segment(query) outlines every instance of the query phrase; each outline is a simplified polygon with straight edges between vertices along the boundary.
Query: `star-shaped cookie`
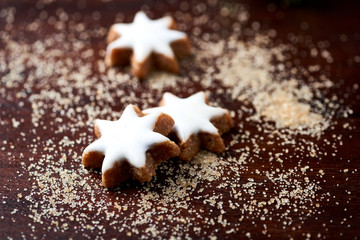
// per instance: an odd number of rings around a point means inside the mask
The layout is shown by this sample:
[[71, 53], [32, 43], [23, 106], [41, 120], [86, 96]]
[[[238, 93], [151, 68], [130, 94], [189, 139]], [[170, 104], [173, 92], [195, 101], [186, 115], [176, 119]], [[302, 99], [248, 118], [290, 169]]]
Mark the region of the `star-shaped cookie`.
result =
[[98, 168], [102, 168], [102, 182], [104, 186], [109, 188], [117, 185], [131, 177], [141, 182], [148, 181], [155, 175], [155, 170], [158, 165], [169, 158], [178, 155], [179, 149], [177, 145], [166, 137], [172, 129], [174, 122], [168, 115], [161, 113], [157, 113], [145, 115], [134, 105], [127, 106], [119, 120], [115, 121], [99, 120], [95, 120], [95, 134], [98, 139], [87, 147], [84, 151], [82, 157], [82, 162], [85, 167]]
[[180, 151], [179, 158], [188, 161], [194, 157], [202, 147], [213, 152], [223, 152], [225, 148], [223, 141], [220, 135], [230, 130], [233, 126], [233, 122], [227, 110], [222, 108], [209, 106], [204, 92], [199, 92], [187, 98], [183, 99], [177, 97], [168, 92], [164, 94], [159, 107], [147, 109], [142, 112], [147, 113], [166, 113], [174, 119], [175, 123], [172, 132], [171, 137], [177, 142], [180, 147]]
[[149, 19], [144, 12], [138, 12], [135, 17], [133, 23], [125, 24], [121, 23], [112, 25], [109, 32], [107, 40], [108, 41], [106, 63], [111, 66], [128, 64], [131, 60], [131, 66], [132, 74], [139, 78], [145, 78], [154, 67], [174, 73], [179, 73], [179, 66], [176, 59], [190, 54], [191, 46], [186, 34], [182, 32], [175, 30], [175, 21], [170, 17], [164, 17], [160, 19], [154, 20]]

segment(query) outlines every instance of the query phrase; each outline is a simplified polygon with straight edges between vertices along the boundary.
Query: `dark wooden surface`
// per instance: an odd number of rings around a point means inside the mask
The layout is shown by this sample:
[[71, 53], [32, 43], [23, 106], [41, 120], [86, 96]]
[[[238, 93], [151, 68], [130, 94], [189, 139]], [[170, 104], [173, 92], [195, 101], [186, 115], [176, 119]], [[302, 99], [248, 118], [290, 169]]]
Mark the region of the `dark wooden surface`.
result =
[[[360, 84], [360, 4], [356, 1], [319, 1], [297, 5], [286, 6], [282, 3], [273, 3], [258, 0], [243, 2], [251, 17], [245, 27], [249, 27], [255, 21], [260, 23], [263, 31], [275, 29], [277, 33], [273, 44], [292, 43], [300, 50], [292, 56], [292, 61], [304, 66], [314, 64], [314, 60], [300, 51], [306, 47], [306, 41], [293, 42], [295, 36], [305, 39], [311, 39], [312, 43], [329, 45], [328, 49], [334, 61], [330, 63], [320, 61], [315, 63], [320, 64], [335, 85], [324, 92], [324, 98], [336, 95], [341, 109], [350, 108], [353, 112], [346, 117], [339, 113], [334, 115], [331, 121], [332, 126], [323, 133], [320, 140], [314, 140], [307, 136], [297, 136], [297, 140], [314, 141], [319, 147], [318, 151], [323, 153], [320, 158], [307, 157], [295, 147], [291, 147], [287, 159], [282, 165], [270, 161], [266, 153], [255, 154], [253, 161], [245, 165], [240, 185], [248, 183], [247, 178], [254, 178], [256, 183], [266, 179], [261, 170], [281, 168], [280, 172], [292, 168], [300, 162], [302, 167], [309, 166], [309, 171], [304, 174], [319, 187], [316, 191], [315, 198], [300, 204], [304, 209], [298, 212], [294, 211], [295, 206], [285, 206], [278, 210], [274, 205], [267, 206], [272, 215], [267, 213], [265, 220], [261, 219], [261, 212], [241, 211], [242, 207], [254, 200], [268, 200], [259, 192], [267, 192], [269, 196], [277, 187], [266, 181], [256, 189], [260, 194], [243, 195], [239, 207], [233, 209], [227, 204], [223, 205], [228, 226], [217, 223], [210, 225], [203, 219], [185, 209], [178, 213], [187, 216], [192, 216], [191, 220], [200, 228], [203, 221], [204, 229], [198, 232], [189, 227], [189, 222], [178, 225], [176, 221], [152, 219], [151, 223], [137, 226], [140, 232], [129, 234], [131, 227], [124, 230], [115, 229], [113, 225], [131, 224], [126, 218], [133, 212], [137, 212], [137, 205], [130, 207], [128, 211], [123, 212], [120, 219], [110, 217], [110, 221], [103, 217], [99, 218], [99, 224], [108, 230], [104, 233], [96, 229], [86, 229], [86, 223], [79, 221], [61, 220], [59, 216], [55, 217], [61, 224], [67, 223], [69, 228], [57, 228], [49, 215], [43, 215], [40, 224], [29, 217], [34, 209], [40, 212], [45, 211], [41, 205], [43, 197], [54, 192], [37, 193], [32, 192], [32, 187], [38, 183], [31, 176], [27, 167], [47, 155], [58, 161], [63, 155], [67, 155], [67, 161], [64, 168], [70, 171], [81, 167], [80, 158], [83, 148], [92, 141], [92, 126], [86, 124], [72, 135], [71, 129], [55, 134], [50, 123], [57, 117], [63, 117], [59, 111], [53, 111], [51, 105], [43, 116], [42, 122], [35, 132], [31, 119], [32, 110], [30, 96], [40, 92], [43, 79], [37, 79], [39, 85], [32, 85], [32, 89], [27, 89], [24, 84], [11, 88], [5, 87], [5, 80], [1, 80], [0, 109], [0, 182], [0, 238], [29, 239], [106, 238], [155, 238], [144, 232], [147, 227], [154, 225], [160, 230], [164, 228], [164, 232], [158, 233], [156, 238], [173, 236], [183, 238], [205, 239], [211, 236], [216, 236], [220, 239], [261, 238], [285, 239], [289, 238], [352, 239], [360, 239], [360, 133], [360, 94], [355, 84]], [[51, 15], [60, 7], [71, 15], [78, 12], [80, 16], [90, 15], [95, 11], [101, 12], [101, 18], [95, 22], [81, 17], [74, 22], [86, 22], [86, 26], [107, 28], [114, 20], [117, 13], [122, 12], [129, 22], [140, 6], [148, 5], [156, 17], [161, 17], [165, 13], [174, 13], [180, 4], [175, 0], [173, 5], [160, 1], [127, 1], [111, 2], [89, 1], [85, 4], [66, 1], [47, 4], [39, 9], [35, 7], [37, 1], [1, 1], [0, 8], [15, 7], [16, 17], [11, 30], [6, 30], [5, 18], [0, 19], [0, 31], [10, 32], [13, 39], [30, 43], [55, 33], [55, 29], [45, 24], [34, 32], [27, 32], [22, 29], [22, 25], [33, 21], [43, 9]], [[92, 198], [104, 205], [108, 202], [113, 203], [120, 199], [119, 205], [131, 206], [131, 201], [136, 202], [143, 185], [131, 182], [122, 189], [115, 191], [104, 190], [100, 187], [94, 187], [93, 194], [77, 189], [74, 193], [87, 200], [85, 221], [96, 221], [98, 217], [97, 210], [98, 204], [91, 208]], [[232, 199], [231, 187], [215, 188], [223, 181], [219, 179], [209, 183], [199, 182], [198, 189], [204, 186], [206, 190], [201, 193], [191, 191], [189, 202], [192, 210], [211, 219], [216, 219], [221, 210], [214, 206], [203, 204], [206, 195], [215, 191], [225, 202]], [[247, 116], [235, 119], [236, 126], [232, 133], [224, 136], [224, 140], [228, 145], [236, 131], [244, 132], [248, 130], [253, 134], [262, 134], [255, 125], [244, 122], [243, 129], [237, 127]], [[63, 148], [56, 145], [64, 136], [79, 137], [82, 132], [89, 135], [85, 141]], [[194, 92], [202, 89], [198, 83], [183, 84], [171, 90], [183, 96], [189, 95], [186, 91]], [[219, 104], [235, 110], [243, 105], [217, 93], [210, 100], [223, 99]], [[139, 97], [142, 91], [151, 92], [143, 81], [138, 86], [122, 84], [126, 95], [133, 91]], [[87, 47], [98, 51], [105, 46], [105, 39], [93, 37], [85, 41]], [[241, 154], [237, 150], [247, 147], [247, 142], [243, 141], [233, 146], [222, 158], [230, 157], [239, 158]], [[169, 176], [160, 170], [157, 179], [150, 188], [161, 193], [162, 180]], [[89, 172], [86, 177], [95, 179], [90, 185], [100, 184], [100, 173]], [[73, 109], [88, 104], [93, 100], [79, 94], [83, 99], [81, 104], [75, 101]], [[48, 153], [44, 148], [48, 139], [52, 139], [55, 150]], [[115, 112], [122, 111], [124, 103], [113, 103], [110, 108]], [[12, 119], [24, 119], [19, 128], [13, 128]], [[77, 55], [64, 49], [64, 55], [76, 59]], [[56, 208], [70, 209], [67, 204], [55, 203]], [[185, 64], [182, 75], [186, 75], [192, 66]], [[25, 105], [19, 105], [20, 100], [15, 97], [19, 93], [24, 94], [22, 100]], [[216, 17], [216, 8], [209, 8], [208, 14]], [[21, 73], [22, 79], [27, 79], [30, 68]], [[322, 139], [333, 140], [335, 145], [323, 143]], [[90, 60], [97, 60], [103, 57], [96, 53]], [[107, 208], [108, 213], [117, 209], [112, 205]], [[341, 136], [341, 143], [334, 140], [334, 136]], [[264, 148], [268, 147], [264, 141], [257, 142]], [[172, 227], [178, 226], [180, 230], [171, 233]], [[189, 34], [193, 28], [190, 23], [186, 29]], [[315, 212], [308, 212], [314, 209], [314, 204], [320, 204]], [[111, 119], [107, 114], [95, 117]], [[0, 48], [5, 48], [6, 42], [1, 41]], [[226, 38], [226, 22], [222, 37]], [[8, 72], [0, 72], [0, 79]], [[297, 176], [300, 182], [305, 179], [301, 176]], [[26, 200], [27, 195], [31, 195], [31, 201]], [[344, 124], [349, 124], [350, 128], [343, 128]], [[94, 104], [103, 105], [94, 99]], [[255, 169], [260, 169], [260, 173], [255, 174]], [[225, 171], [224, 177], [231, 178]], [[318, 174], [322, 169], [326, 174]], [[128, 71], [122, 68], [115, 71]], [[33, 142], [38, 136], [41, 140]], [[204, 31], [211, 31], [204, 26]], [[175, 214], [170, 209], [168, 214]], [[50, 206], [46, 201], [45, 208]], [[238, 221], [244, 216], [243, 222]], [[177, 165], [175, 159], [172, 164]], [[235, 230], [228, 232], [235, 226]], [[161, 94], [154, 98], [159, 99]], [[93, 75], [97, 77], [96, 70]]]

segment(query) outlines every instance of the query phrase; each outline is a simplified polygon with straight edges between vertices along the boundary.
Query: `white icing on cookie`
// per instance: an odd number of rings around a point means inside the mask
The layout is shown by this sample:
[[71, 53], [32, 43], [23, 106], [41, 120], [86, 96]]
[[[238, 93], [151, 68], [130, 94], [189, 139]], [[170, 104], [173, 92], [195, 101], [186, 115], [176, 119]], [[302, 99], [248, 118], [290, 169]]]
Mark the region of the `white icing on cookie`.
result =
[[121, 37], [110, 43], [107, 48], [107, 54], [111, 54], [111, 50], [118, 48], [129, 48], [133, 49], [135, 60], [142, 62], [153, 52], [159, 53], [174, 59], [174, 54], [170, 46], [171, 42], [186, 38], [186, 34], [182, 32], [170, 29], [169, 28], [173, 21], [171, 17], [166, 17], [156, 20], [152, 20], [147, 17], [145, 13], [141, 12], [138, 12], [135, 17], [133, 23], [127, 24], [114, 24], [112, 27]]
[[100, 138], [91, 144], [84, 150], [84, 154], [94, 151], [103, 153], [105, 156], [102, 167], [103, 174], [107, 170], [113, 167], [114, 163], [126, 158], [130, 164], [138, 168], [143, 167], [146, 162], [146, 151], [154, 144], [168, 141], [168, 138], [158, 133], [153, 131], [154, 125], [160, 113], [150, 114], [140, 118], [136, 113], [133, 105], [129, 105], [125, 109], [120, 119], [116, 121], [100, 120], [95, 120], [95, 123], [98, 127], [101, 134]]
[[189, 97], [184, 99], [182, 99], [177, 97], [170, 93], [165, 93], [162, 99], [164, 105], [160, 107], [153, 108], [147, 109], [142, 112], [147, 113], [158, 113], [160, 112], [165, 113], [171, 116], [175, 122], [173, 129], [176, 133], [181, 141], [184, 142], [193, 134], [196, 134], [200, 132], [206, 132], [214, 134], [218, 134], [218, 131], [210, 121], [214, 117], [221, 116], [227, 113], [228, 110], [217, 107], [212, 107], [206, 104], [204, 92], [199, 92]]

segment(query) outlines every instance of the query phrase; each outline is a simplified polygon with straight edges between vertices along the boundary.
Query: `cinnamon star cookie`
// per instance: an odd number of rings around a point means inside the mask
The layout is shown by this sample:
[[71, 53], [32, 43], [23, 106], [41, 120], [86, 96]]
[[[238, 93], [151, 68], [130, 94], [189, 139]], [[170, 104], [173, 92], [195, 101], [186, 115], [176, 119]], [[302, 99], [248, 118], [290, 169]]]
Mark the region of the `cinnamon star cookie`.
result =
[[122, 23], [115, 24], [111, 26], [107, 39], [108, 43], [106, 61], [109, 66], [120, 65], [125, 65], [131, 62], [131, 70], [133, 75], [139, 78], [145, 78], [154, 67], [158, 69], [174, 73], [179, 73], [179, 66], [176, 59], [190, 54], [191, 49], [191, 45], [186, 34], [177, 30], [173, 18], [169, 17], [164, 17], [160, 19], [154, 20], [149, 19], [144, 12], [138, 12], [135, 17], [133, 23], [126, 24]]
[[212, 152], [222, 152], [225, 150], [225, 146], [220, 135], [230, 130], [233, 126], [233, 122], [227, 110], [222, 108], [209, 106], [204, 92], [199, 92], [187, 98], [182, 99], [175, 96], [170, 93], [165, 93], [160, 103], [160, 107], [147, 109], [142, 112], [147, 113], [166, 113], [174, 119], [175, 123], [172, 132], [169, 136], [180, 146], [180, 151], [179, 158], [188, 161], [194, 157], [202, 147]]
[[108, 188], [113, 187], [130, 178], [136, 179], [141, 182], [150, 181], [155, 174], [155, 170], [158, 165], [169, 158], [179, 155], [179, 149], [177, 145], [166, 137], [172, 129], [174, 122], [170, 116], [159, 112], [157, 113], [145, 115], [134, 105], [127, 106], [119, 120], [115, 121], [99, 120], [95, 120], [95, 134], [98, 139], [87, 147], [84, 151], [82, 157], [82, 162], [85, 167], [98, 168], [102, 168], [102, 184]]

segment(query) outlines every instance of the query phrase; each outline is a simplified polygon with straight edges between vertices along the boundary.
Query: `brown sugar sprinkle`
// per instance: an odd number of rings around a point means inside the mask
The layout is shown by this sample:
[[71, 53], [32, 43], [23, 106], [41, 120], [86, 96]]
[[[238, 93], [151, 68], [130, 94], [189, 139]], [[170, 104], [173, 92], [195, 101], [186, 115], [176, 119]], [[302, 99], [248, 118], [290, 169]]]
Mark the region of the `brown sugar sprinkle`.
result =
[[[13, 209], [12, 214], [32, 219], [32, 223], [28, 226], [34, 237], [39, 229], [45, 229], [49, 232], [70, 232], [86, 238], [92, 238], [94, 231], [99, 239], [109, 232], [122, 233], [129, 237], [183, 239], [192, 236], [209, 236], [210, 240], [226, 236], [242, 236], [251, 238], [254, 234], [241, 227], [242, 223], [258, 219], [271, 221], [273, 225], [258, 226], [264, 236], [270, 236], [267, 229], [275, 227], [285, 229], [298, 228], [309, 217], [321, 215], [323, 202], [333, 201], [335, 196], [322, 190], [323, 176], [327, 174], [326, 170], [311, 169], [308, 165], [308, 159], [320, 159], [328, 154], [337, 155], [337, 146], [342, 145], [342, 136], [328, 137], [325, 132], [334, 125], [332, 118], [335, 114], [350, 115], [352, 110], [343, 108], [333, 99], [325, 98], [322, 93], [333, 84], [325, 75], [314, 80], [311, 74], [320, 71], [320, 65], [302, 69], [302, 74], [310, 79], [307, 83], [298, 79], [286, 55], [292, 48], [291, 44], [273, 45], [271, 38], [274, 34], [273, 30], [264, 33], [256, 21], [248, 29], [244, 26], [249, 20], [249, 13], [242, 4], [219, 6], [216, 0], [211, 0], [206, 3], [190, 5], [183, 2], [174, 16], [182, 29], [192, 32], [196, 48], [194, 58], [182, 63], [185, 70], [178, 76], [160, 72], [152, 74], [146, 82], [140, 82], [120, 69], [106, 68], [103, 59], [105, 46], [102, 42], [106, 35], [106, 25], [90, 28], [79, 13], [67, 13], [64, 9], [58, 8], [55, 14], [42, 10], [37, 19], [25, 25], [23, 31], [30, 34], [46, 26], [54, 30], [40, 40], [19, 39], [12, 23], [16, 20], [16, 8], [8, 8], [0, 10], [0, 17], [6, 20], [5, 31], [1, 32], [0, 66], [1, 98], [28, 110], [29, 116], [19, 116], [8, 109], [1, 110], [1, 115], [12, 114], [11, 122], [0, 120], [1, 127], [16, 131], [11, 138], [2, 139], [1, 153], [13, 148], [15, 143], [26, 138], [25, 150], [17, 155], [8, 154], [9, 164], [21, 163], [21, 170], [16, 177], [31, 182], [29, 189], [19, 189], [14, 193], [17, 201], [27, 205], [27, 210]], [[128, 182], [113, 191], [102, 188], [99, 172], [81, 168], [81, 153], [84, 147], [93, 140], [91, 126], [95, 118], [116, 120], [126, 105], [131, 103], [143, 108], [156, 105], [163, 92], [168, 91], [188, 95], [196, 92], [199, 87], [207, 92], [213, 103], [230, 109], [237, 125], [231, 133], [225, 136], [228, 151], [222, 155], [202, 151], [189, 164], [173, 159], [161, 165], [155, 178], [149, 183]], [[220, 23], [210, 20], [206, 13], [207, 8], [219, 9], [218, 13], [223, 19], [232, 18], [236, 20], [228, 37], [201, 31], [202, 25], [209, 24], [216, 33], [221, 27]], [[332, 62], [331, 53], [325, 49], [310, 48], [311, 54]], [[236, 209], [239, 217], [237, 222], [231, 222], [229, 213], [225, 209]], [[322, 145], [331, 145], [334, 152], [323, 152]], [[92, 19], [101, 19], [101, 14], [97, 10], [90, 15]], [[98, 49], [91, 49], [90, 41], [100, 42]], [[234, 37], [240, 32], [248, 36], [247, 40]], [[33, 124], [31, 130], [23, 130], [23, 124]], [[2, 202], [6, 205], [7, 195], [0, 195]], [[295, 155], [291, 156], [287, 153], [296, 146]], [[292, 168], [283, 168], [283, 162], [289, 162]], [[39, 1], [38, 8], [45, 9], [46, 4]], [[343, 172], [350, 175], [353, 171], [344, 168]], [[252, 131], [246, 130], [245, 126], [251, 126]], [[194, 207], [193, 200], [201, 207]], [[228, 100], [222, 103], [220, 96]], [[194, 22], [191, 28], [187, 22]], [[123, 19], [123, 14], [116, 17]]]
[[[299, 133], [304, 133], [314, 135], [318, 135], [329, 126], [328, 120], [320, 114], [313, 111], [309, 103], [313, 100], [314, 92], [318, 89], [310, 89], [308, 85], [301, 86], [299, 81], [293, 78], [283, 80], [281, 74], [275, 74], [276, 67], [281, 69], [283, 71], [284, 66], [281, 62], [276, 66], [272, 62], [274, 57], [279, 61], [286, 59], [282, 52], [286, 50], [287, 46], [279, 46], [271, 48], [263, 47], [262, 45], [270, 42], [268, 36], [262, 36], [258, 35], [251, 43], [246, 43], [235, 39], [235, 37], [231, 37], [226, 46], [226, 39], [215, 43], [203, 43], [203, 49], [216, 49], [212, 53], [200, 52], [200, 58], [215, 58], [218, 70], [216, 74], [212, 68], [208, 69], [208, 79], [221, 79], [234, 100], [243, 101], [245, 102], [250, 101], [257, 112], [250, 118], [259, 122], [261, 117], [265, 120], [274, 122], [277, 128], [289, 128], [294, 130]], [[211, 81], [207, 81], [206, 86], [211, 85]], [[319, 108], [323, 108], [324, 104], [320, 104]], [[331, 81], [326, 85], [331, 87]]]

